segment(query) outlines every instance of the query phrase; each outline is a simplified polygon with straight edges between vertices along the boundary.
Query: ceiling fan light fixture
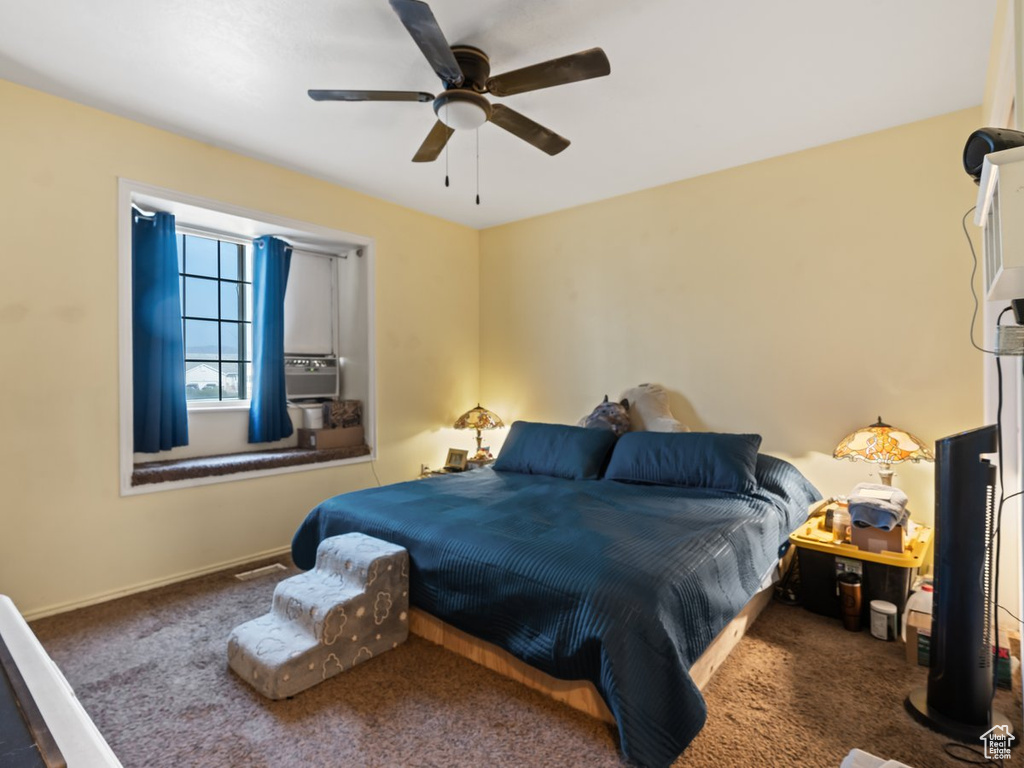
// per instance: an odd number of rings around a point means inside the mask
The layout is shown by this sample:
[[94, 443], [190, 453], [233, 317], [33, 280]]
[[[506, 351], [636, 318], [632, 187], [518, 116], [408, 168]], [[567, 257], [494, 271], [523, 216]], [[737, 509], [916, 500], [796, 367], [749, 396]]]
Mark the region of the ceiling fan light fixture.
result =
[[491, 113], [491, 107], [486, 98], [479, 94], [465, 89], [448, 89], [434, 100], [434, 110], [439, 120], [450, 128], [457, 130], [470, 130], [478, 128], [490, 119]]
[[612, 70], [603, 49], [593, 48], [490, 77], [490, 59], [482, 49], [467, 45], [450, 46], [425, 0], [389, 0], [390, 5], [446, 90], [435, 99], [430, 93], [415, 91], [338, 90], [311, 90], [307, 93], [314, 101], [432, 101], [437, 120], [413, 157], [413, 162], [430, 162], [436, 160], [456, 130], [475, 130], [488, 121], [553, 157], [569, 146], [568, 140], [501, 103], [491, 104], [482, 94], [501, 97], [533, 91], [609, 75]]

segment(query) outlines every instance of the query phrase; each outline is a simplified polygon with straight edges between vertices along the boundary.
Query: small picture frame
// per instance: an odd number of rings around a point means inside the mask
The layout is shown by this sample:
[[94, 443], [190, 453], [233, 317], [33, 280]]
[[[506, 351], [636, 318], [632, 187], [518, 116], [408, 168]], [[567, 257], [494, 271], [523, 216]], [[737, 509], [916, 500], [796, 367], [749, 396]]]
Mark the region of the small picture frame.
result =
[[463, 471], [467, 469], [468, 455], [468, 450], [456, 449], [449, 449], [445, 463], [444, 468], [449, 471]]

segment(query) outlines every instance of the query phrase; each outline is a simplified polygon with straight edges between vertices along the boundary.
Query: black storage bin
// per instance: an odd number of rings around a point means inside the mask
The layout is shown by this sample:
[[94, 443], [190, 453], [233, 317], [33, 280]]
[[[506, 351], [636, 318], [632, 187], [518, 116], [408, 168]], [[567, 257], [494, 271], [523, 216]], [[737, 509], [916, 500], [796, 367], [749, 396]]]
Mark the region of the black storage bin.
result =
[[[856, 549], [842, 555], [842, 559], [856, 561], [861, 566], [862, 626], [868, 627], [870, 623], [870, 601], [875, 600], [885, 600], [897, 606], [897, 632], [902, 632], [902, 618], [910, 590], [919, 569], [915, 566], [902, 567], [863, 560], [856, 555], [866, 554]], [[800, 576], [802, 606], [813, 612], [837, 618], [842, 614], [837, 583], [837, 555], [810, 549], [797, 544], [797, 552]], [[901, 557], [893, 552], [891, 557]]]

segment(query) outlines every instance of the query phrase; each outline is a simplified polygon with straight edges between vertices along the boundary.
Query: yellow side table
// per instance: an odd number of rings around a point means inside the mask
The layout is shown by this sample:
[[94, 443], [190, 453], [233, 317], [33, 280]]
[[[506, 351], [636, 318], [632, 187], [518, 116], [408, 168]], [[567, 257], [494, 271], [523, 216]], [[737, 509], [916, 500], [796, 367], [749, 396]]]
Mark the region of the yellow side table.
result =
[[906, 548], [903, 553], [889, 552], [876, 553], [864, 551], [849, 543], [834, 542], [832, 532], [825, 530], [825, 517], [821, 516], [809, 520], [790, 535], [790, 540], [795, 546], [823, 553], [853, 558], [903, 568], [920, 568], [931, 544], [932, 534], [931, 528], [915, 523], [913, 533], [908, 535]]

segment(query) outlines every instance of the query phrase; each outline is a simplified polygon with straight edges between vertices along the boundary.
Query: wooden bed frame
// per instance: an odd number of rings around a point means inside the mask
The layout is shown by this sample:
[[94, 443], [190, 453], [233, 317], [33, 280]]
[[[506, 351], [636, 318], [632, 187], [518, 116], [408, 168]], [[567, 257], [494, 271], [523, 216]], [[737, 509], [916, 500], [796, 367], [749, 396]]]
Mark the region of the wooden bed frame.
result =
[[[555, 678], [521, 661], [500, 647], [472, 636], [421, 610], [413, 608], [410, 612], [410, 631], [455, 653], [551, 697], [602, 721], [615, 725], [614, 717], [592, 683], [584, 680], [568, 681]], [[724, 627], [690, 668], [690, 676], [702, 691], [741, 638], [771, 601], [774, 590], [774, 582], [754, 595], [731, 622]], [[785, 573], [796, 549], [791, 547], [778, 564], [779, 576]]]

